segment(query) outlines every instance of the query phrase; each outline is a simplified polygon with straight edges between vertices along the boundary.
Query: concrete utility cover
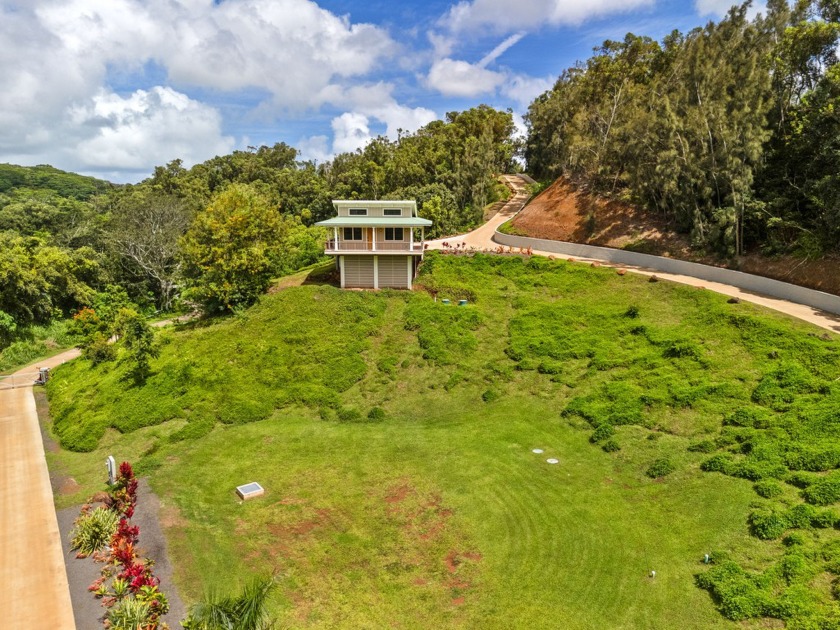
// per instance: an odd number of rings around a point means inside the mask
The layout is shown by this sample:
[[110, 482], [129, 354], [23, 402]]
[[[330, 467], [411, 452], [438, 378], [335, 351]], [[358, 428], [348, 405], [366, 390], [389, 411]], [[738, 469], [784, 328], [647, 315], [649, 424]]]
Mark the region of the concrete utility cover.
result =
[[265, 491], [259, 483], [253, 482], [236, 487], [236, 492], [243, 500], [247, 500], [253, 498], [263, 495]]
[[545, 450], [538, 448], [536, 448], [532, 450], [533, 453], [538, 454], [542, 454], [544, 451]]
[[554, 458], [550, 458], [545, 461], [549, 464], [558, 464], [559, 462], [559, 460]]

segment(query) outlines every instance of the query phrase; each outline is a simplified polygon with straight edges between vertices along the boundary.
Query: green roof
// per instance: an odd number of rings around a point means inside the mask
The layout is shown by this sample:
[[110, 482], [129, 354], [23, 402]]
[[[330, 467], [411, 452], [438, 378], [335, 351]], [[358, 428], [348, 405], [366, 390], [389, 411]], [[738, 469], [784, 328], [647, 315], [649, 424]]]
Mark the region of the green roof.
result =
[[336, 217], [318, 222], [315, 225], [327, 227], [428, 227], [432, 225], [432, 220], [415, 217]]

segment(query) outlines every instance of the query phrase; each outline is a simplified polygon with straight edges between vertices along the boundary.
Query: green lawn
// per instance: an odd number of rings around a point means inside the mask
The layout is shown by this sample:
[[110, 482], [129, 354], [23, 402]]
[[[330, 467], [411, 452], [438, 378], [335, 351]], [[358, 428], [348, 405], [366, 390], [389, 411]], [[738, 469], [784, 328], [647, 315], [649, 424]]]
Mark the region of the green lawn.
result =
[[[99, 487], [105, 454], [134, 461], [160, 495], [182, 595], [194, 601], [208, 588], [227, 589], [258, 573], [279, 572], [281, 589], [273, 607], [282, 627], [692, 628], [763, 627], [762, 614], [786, 619], [791, 628], [831, 619], [837, 608], [831, 585], [840, 566], [833, 508], [804, 504], [800, 488], [814, 485], [840, 463], [831, 458], [840, 399], [837, 339], [798, 322], [708, 292], [562, 262], [486, 256], [470, 258], [432, 254], [418, 280], [429, 292], [345, 292], [318, 285], [285, 288], [236, 318], [162, 333], [162, 354], [142, 388], [125, 378], [127, 365], [75, 362], [57, 370], [49, 388], [56, 435], [69, 450], [48, 454], [50, 465], [73, 475], [83, 490], [58, 502], [71, 505]], [[781, 514], [781, 533], [764, 541], [751, 534], [747, 521], [753, 512]], [[240, 505], [232, 488], [256, 480], [267, 488], [266, 496]], [[600, 425], [614, 426], [613, 453], [590, 441]], [[653, 462], [665, 457], [675, 472], [654, 480], [644, 474]], [[752, 487], [756, 479], [780, 486], [782, 493], [763, 499]], [[468, 307], [445, 306], [428, 295], [471, 299]], [[714, 456], [721, 460], [723, 474], [700, 470]], [[695, 585], [697, 574], [711, 576], [708, 591]], [[715, 565], [701, 564], [704, 553], [714, 553]]]

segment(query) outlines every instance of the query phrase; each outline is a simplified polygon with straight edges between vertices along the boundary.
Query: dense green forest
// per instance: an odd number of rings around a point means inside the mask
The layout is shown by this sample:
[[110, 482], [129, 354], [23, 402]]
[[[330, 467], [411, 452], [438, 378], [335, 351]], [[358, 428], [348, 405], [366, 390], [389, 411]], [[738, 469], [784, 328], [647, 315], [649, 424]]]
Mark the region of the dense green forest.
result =
[[526, 151], [529, 171], [543, 180], [563, 175], [595, 193], [624, 199], [664, 214], [679, 231], [690, 232], [695, 246], [731, 256], [759, 247], [764, 253], [795, 252], [808, 255], [840, 250], [840, 172], [837, 167], [840, 142], [840, 68], [837, 64], [840, 6], [838, 0], [769, 0], [764, 14], [748, 20], [749, 2], [731, 9], [726, 18], [685, 34], [674, 31], [661, 42], [630, 34], [622, 41], [606, 41], [589, 60], [563, 72], [552, 89], [537, 98], [528, 111], [529, 134]]
[[[318, 261], [323, 254], [324, 231], [312, 224], [333, 215], [332, 198], [416, 198], [421, 215], [434, 220], [433, 237], [471, 228], [481, 220], [484, 206], [507, 193], [494, 176], [514, 168], [513, 115], [483, 105], [462, 112], [452, 112], [412, 134], [402, 134], [394, 141], [379, 137], [357, 152], [341, 154], [323, 165], [299, 160], [297, 150], [283, 143], [221, 155], [187, 169], [179, 159], [154, 169], [152, 176], [136, 185], [119, 186], [45, 166], [27, 167], [0, 164], [0, 354], [11, 345], [30, 342], [46, 328], [53, 337], [65, 334], [50, 327], [86, 307], [133, 303], [136, 310], [170, 310], [182, 300], [211, 312], [228, 311], [252, 303], [273, 278]], [[0, 356], [0, 369], [14, 364]]]

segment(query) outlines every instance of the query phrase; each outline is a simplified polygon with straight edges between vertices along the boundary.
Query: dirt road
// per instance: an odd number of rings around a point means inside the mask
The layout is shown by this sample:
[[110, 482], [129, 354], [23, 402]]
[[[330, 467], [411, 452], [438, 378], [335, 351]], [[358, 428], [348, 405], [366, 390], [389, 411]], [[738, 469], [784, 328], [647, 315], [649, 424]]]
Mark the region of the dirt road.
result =
[[[75, 626], [53, 498], [31, 385], [0, 390], [0, 610], [3, 616], [0, 626], [9, 630], [74, 630]], [[72, 350], [40, 362], [37, 367], [53, 367], [78, 355], [78, 350]], [[35, 370], [28, 366], [17, 373], [16, 380], [27, 380], [25, 375]]]
[[[835, 332], [840, 332], [840, 317], [811, 307], [779, 299], [742, 290], [734, 286], [702, 280], [688, 276], [665, 273], [650, 269], [621, 265], [615, 265], [594, 259], [584, 258], [575, 258], [575, 260], [586, 263], [597, 262], [606, 267], [620, 267], [631, 272], [649, 276], [654, 275], [661, 279], [703, 288], [764, 306]], [[517, 175], [504, 175], [506, 180], [516, 192], [499, 213], [486, 223], [469, 233], [426, 242], [429, 249], [444, 249], [444, 243], [449, 247], [461, 246], [483, 251], [494, 251], [501, 246], [492, 240], [497, 228], [520, 211], [529, 198], [525, 181]], [[569, 259], [569, 256], [550, 252], [532, 251], [534, 255], [550, 256], [560, 259]]]

